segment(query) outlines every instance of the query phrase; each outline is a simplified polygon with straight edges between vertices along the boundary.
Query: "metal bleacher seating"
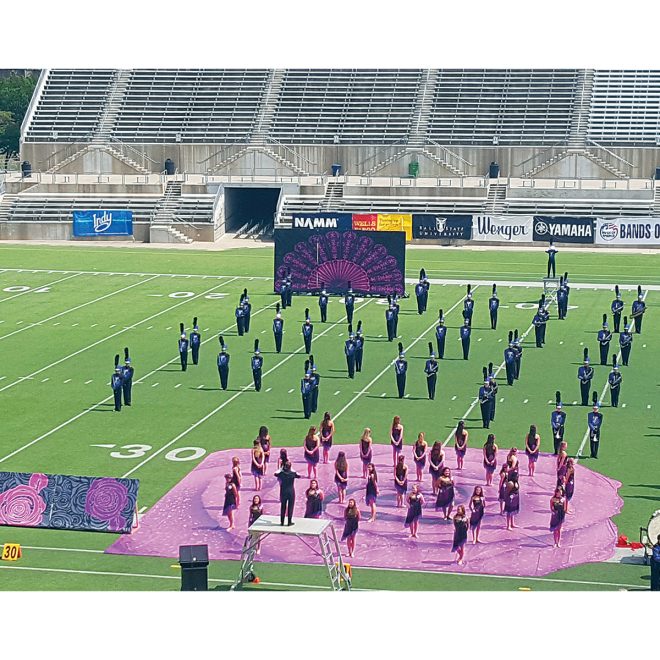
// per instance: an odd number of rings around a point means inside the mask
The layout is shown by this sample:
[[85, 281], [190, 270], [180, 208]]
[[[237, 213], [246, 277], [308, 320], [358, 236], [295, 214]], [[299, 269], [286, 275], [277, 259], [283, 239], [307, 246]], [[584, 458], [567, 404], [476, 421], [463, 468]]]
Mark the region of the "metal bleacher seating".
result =
[[493, 145], [496, 137], [498, 145], [515, 146], [531, 145], [536, 146], [551, 145], [568, 139], [578, 70], [488, 70], [488, 69], [440, 70], [431, 108], [427, 132], [427, 137], [443, 145]]
[[163, 143], [181, 142], [188, 143], [240, 143], [249, 140], [259, 107], [262, 102], [268, 75], [268, 70], [231, 69], [221, 70], [146, 69], [131, 71], [114, 126], [114, 137], [124, 142]]
[[423, 74], [423, 70], [403, 69], [327, 69], [323, 70], [301, 69], [289, 69], [284, 74], [279, 101], [275, 110], [270, 135], [278, 141], [287, 144], [332, 144], [337, 136], [341, 144], [392, 144], [403, 140], [409, 135], [417, 91]]
[[589, 121], [588, 137], [596, 142], [610, 146], [627, 147], [659, 146], [660, 142], [660, 71], [601, 70], [595, 72]]
[[39, 142], [68, 142], [87, 141], [98, 126], [113, 79], [113, 70], [85, 69], [69, 70], [59, 69], [50, 71], [27, 133], [25, 137], [26, 141]]

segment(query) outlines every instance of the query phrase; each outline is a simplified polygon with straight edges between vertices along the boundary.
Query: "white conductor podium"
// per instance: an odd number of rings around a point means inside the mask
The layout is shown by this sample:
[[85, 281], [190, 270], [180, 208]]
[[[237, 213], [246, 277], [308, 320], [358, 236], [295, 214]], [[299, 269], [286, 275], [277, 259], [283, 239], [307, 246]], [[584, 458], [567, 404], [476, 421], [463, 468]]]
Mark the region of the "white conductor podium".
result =
[[[280, 525], [280, 519], [276, 516], [263, 515], [248, 528], [248, 536], [245, 541], [242, 549], [240, 573], [231, 588], [233, 590], [254, 579], [254, 561], [258, 545], [273, 534], [288, 537], [296, 537], [316, 554], [322, 558], [327, 569], [333, 590], [350, 590], [351, 580], [344, 565], [341, 555], [340, 547], [332, 521], [322, 519], [294, 518], [292, 526]], [[319, 550], [316, 549], [314, 540], [318, 540]]]
[[558, 278], [553, 278], [545, 277], [543, 281], [544, 294], [548, 295], [548, 291], [553, 292], [557, 291], [559, 289], [559, 285], [560, 279]]

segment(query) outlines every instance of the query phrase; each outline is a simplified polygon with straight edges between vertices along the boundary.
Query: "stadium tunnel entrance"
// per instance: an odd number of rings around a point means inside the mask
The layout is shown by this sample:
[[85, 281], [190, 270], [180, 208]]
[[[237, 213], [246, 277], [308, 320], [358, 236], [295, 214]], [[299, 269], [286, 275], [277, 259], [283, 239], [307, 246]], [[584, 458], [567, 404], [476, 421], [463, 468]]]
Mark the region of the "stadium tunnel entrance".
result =
[[260, 237], [267, 238], [272, 236], [276, 211], [281, 190], [281, 186], [269, 187], [234, 187], [226, 186], [224, 191], [225, 201], [225, 231], [235, 233], [236, 237], [255, 238]]

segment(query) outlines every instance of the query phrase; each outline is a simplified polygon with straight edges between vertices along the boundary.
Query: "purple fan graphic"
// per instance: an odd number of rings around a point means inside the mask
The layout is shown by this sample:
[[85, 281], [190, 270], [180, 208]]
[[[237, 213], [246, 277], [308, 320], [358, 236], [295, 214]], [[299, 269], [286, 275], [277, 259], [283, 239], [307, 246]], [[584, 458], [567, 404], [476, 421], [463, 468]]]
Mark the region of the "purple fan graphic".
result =
[[349, 281], [355, 293], [378, 295], [386, 295], [394, 292], [404, 294], [404, 280], [401, 268], [397, 259], [389, 253], [386, 247], [369, 236], [351, 231], [342, 232], [331, 231], [315, 233], [306, 240], [297, 243], [292, 250], [285, 255], [276, 271], [275, 290], [279, 291], [281, 281], [289, 270], [294, 291], [310, 291], [320, 289], [323, 284], [328, 291], [341, 293], [347, 290]]

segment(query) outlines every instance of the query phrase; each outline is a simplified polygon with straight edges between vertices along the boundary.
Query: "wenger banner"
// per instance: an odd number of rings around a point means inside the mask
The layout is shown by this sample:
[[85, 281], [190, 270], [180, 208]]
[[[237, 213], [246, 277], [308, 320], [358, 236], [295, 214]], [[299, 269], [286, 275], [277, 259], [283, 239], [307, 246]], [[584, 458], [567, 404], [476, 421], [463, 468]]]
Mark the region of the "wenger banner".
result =
[[547, 242], [551, 240], [563, 243], [573, 243], [590, 244], [594, 243], [594, 219], [586, 217], [554, 216], [534, 216], [533, 235], [533, 240]]
[[532, 242], [532, 232], [533, 216], [490, 216], [474, 215], [472, 222], [472, 238], [476, 241], [494, 241], [509, 242], [513, 243], [518, 242]]
[[449, 215], [413, 214], [413, 238], [418, 239], [452, 239], [469, 240], [472, 235], [472, 215]]
[[133, 217], [132, 211], [124, 210], [86, 210], [84, 211], [73, 211], [73, 235], [77, 237], [102, 236], [108, 236], [133, 235], [132, 221]]
[[648, 217], [641, 217], [637, 218], [622, 218], [606, 219], [598, 218], [596, 222], [595, 242], [599, 245], [638, 246], [649, 246], [660, 245], [660, 218]]
[[108, 532], [130, 533], [136, 508], [139, 480], [132, 479], [72, 476], [34, 473], [0, 472], [0, 525]]

